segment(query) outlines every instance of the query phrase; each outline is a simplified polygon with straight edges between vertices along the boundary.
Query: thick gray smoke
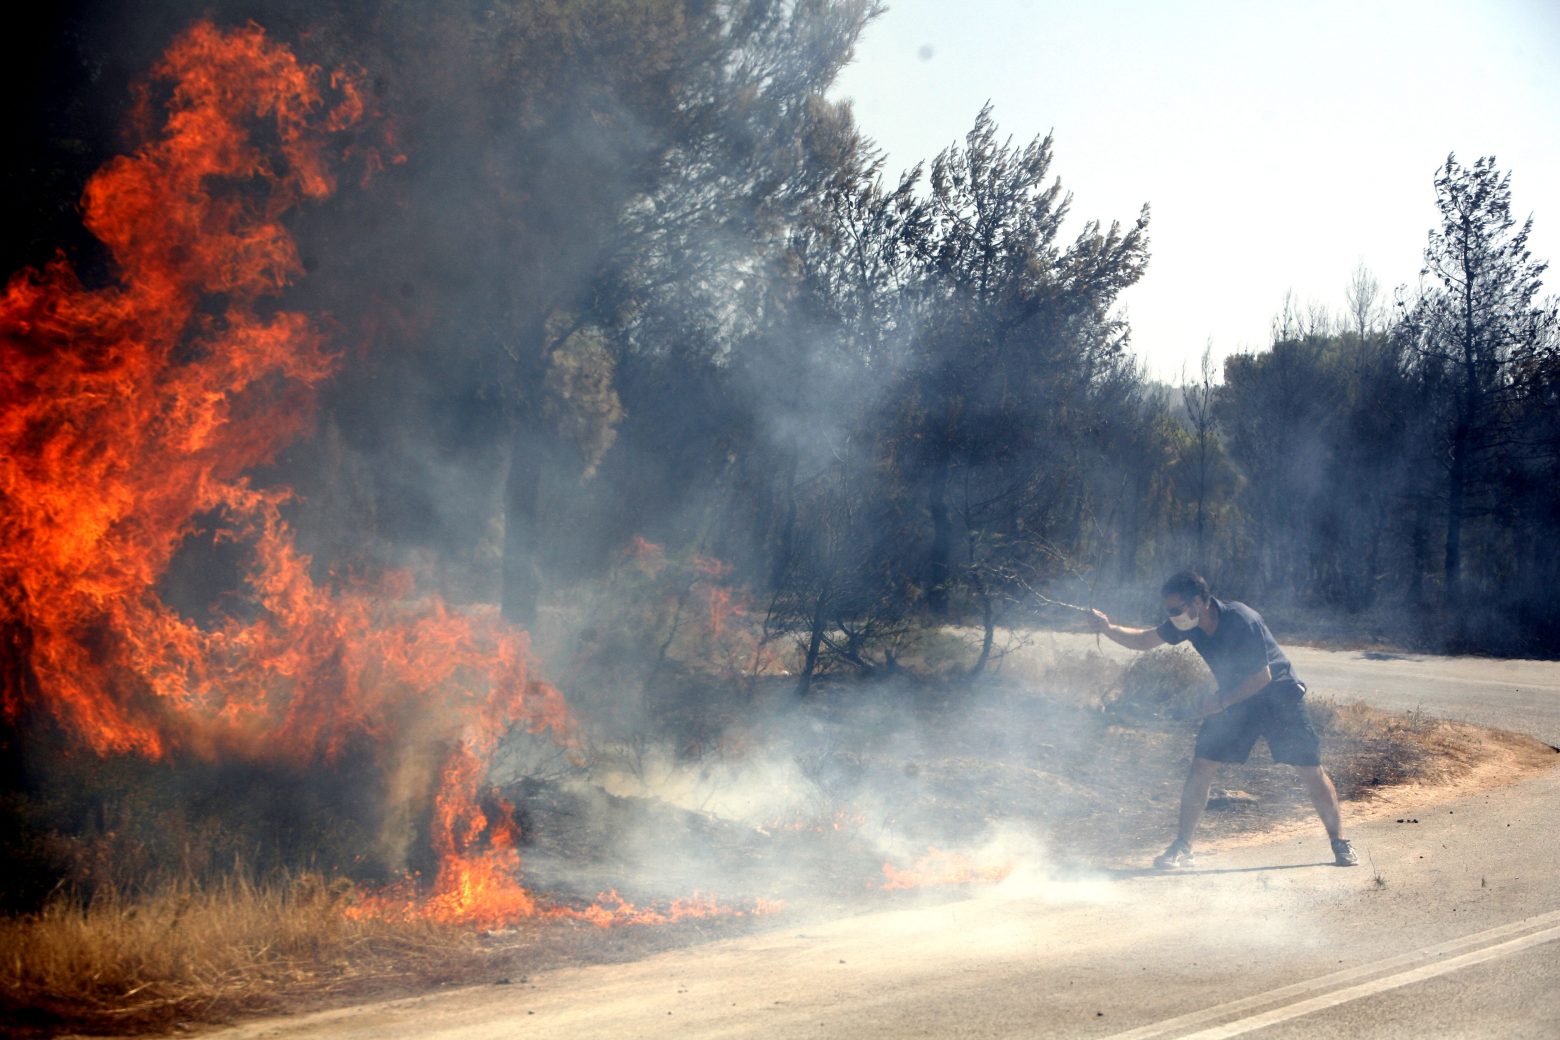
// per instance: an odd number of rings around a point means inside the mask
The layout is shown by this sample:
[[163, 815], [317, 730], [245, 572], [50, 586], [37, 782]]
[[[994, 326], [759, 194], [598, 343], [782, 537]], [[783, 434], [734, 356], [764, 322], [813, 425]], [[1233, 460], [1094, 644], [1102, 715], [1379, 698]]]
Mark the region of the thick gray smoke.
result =
[[[672, 28], [635, 5], [429, 7], [347, 1], [311, 5], [235, 2], [161, 7], [154, 19], [115, 4], [68, 7], [56, 49], [81, 77], [60, 88], [68, 104], [32, 132], [57, 152], [61, 134], [89, 134], [186, 21], [256, 22], [313, 64], [362, 70], [374, 133], [394, 144], [376, 169], [290, 221], [305, 272], [276, 305], [320, 316], [343, 355], [314, 432], [254, 481], [297, 489], [285, 512], [320, 580], [405, 569], [414, 596], [503, 615], [529, 629], [546, 671], [577, 709], [581, 743], [568, 753], [517, 735], [490, 778], [515, 806], [538, 881], [577, 891], [643, 883], [665, 898], [692, 888], [841, 897], [888, 884], [937, 849], [987, 879], [1043, 862], [1047, 837], [1006, 812], [981, 813], [981, 786], [996, 805], [1061, 796], [1058, 765], [1089, 755], [1086, 727], [1012, 687], [951, 681], [983, 640], [928, 653], [946, 623], [974, 621], [992, 635], [1031, 584], [1061, 575], [1080, 533], [1100, 526], [1078, 489], [1095, 483], [1077, 415], [1098, 417], [1131, 380], [1113, 295], [1143, 272], [1146, 217], [1127, 230], [1086, 225], [1075, 245], [1060, 238], [1068, 203], [1050, 173], [1050, 142], [1003, 146], [989, 113], [925, 176], [887, 181], [868, 140], [824, 93], [873, 7], [855, 2], [690, 4]], [[402, 753], [364, 765], [356, 780], [384, 785], [373, 858], [382, 869], [421, 865], [437, 754], [412, 721]], [[176, 610], [221, 610], [232, 548], [203, 530], [191, 535], [164, 589]], [[1006, 222], [968, 233], [985, 185], [1004, 194]], [[1064, 283], [1051, 276], [1085, 266], [1091, 276]], [[113, 152], [102, 134], [82, 147]]]

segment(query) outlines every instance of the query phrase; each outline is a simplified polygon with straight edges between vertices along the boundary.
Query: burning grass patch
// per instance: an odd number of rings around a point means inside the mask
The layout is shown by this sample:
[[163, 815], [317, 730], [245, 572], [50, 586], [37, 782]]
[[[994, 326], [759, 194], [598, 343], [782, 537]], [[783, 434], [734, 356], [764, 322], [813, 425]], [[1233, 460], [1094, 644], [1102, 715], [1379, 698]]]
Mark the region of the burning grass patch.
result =
[[211, 882], [189, 880], [132, 898], [107, 889], [88, 902], [57, 895], [36, 913], [0, 919], [0, 1036], [143, 1035], [229, 1022], [266, 1014], [293, 1014], [370, 1000], [388, 999], [451, 986], [526, 984], [531, 973], [567, 965], [628, 962], [664, 950], [739, 934], [768, 925], [761, 914], [687, 918], [653, 926], [607, 926], [580, 916], [525, 919], [493, 931], [428, 919], [358, 914], [360, 890], [349, 881], [306, 874], [256, 884], [235, 876]]

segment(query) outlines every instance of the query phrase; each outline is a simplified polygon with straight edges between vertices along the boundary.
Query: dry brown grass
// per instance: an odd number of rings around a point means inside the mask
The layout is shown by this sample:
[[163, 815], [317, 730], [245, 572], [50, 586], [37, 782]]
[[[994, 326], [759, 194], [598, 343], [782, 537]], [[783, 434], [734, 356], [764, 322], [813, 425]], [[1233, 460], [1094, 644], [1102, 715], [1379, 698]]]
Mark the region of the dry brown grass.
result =
[[1310, 712], [1328, 753], [1328, 769], [1342, 797], [1349, 799], [1367, 798], [1374, 789], [1408, 783], [1440, 781], [1456, 777], [1479, 757], [1478, 737], [1470, 735], [1457, 740], [1455, 729], [1420, 712], [1405, 714], [1386, 713], [1360, 702], [1342, 703], [1324, 698], [1309, 699]]
[[45, 1034], [62, 1031], [135, 1032], [166, 1028], [182, 1020], [219, 1021], [246, 1014], [295, 1009], [352, 994], [366, 994], [459, 979], [487, 958], [474, 931], [425, 923], [352, 919], [346, 912], [354, 891], [346, 882], [330, 883], [312, 874], [264, 884], [232, 879], [208, 886], [185, 881], [133, 900], [108, 891], [83, 904], [60, 895], [36, 914], [0, 920], [0, 1021], [11, 1031]]

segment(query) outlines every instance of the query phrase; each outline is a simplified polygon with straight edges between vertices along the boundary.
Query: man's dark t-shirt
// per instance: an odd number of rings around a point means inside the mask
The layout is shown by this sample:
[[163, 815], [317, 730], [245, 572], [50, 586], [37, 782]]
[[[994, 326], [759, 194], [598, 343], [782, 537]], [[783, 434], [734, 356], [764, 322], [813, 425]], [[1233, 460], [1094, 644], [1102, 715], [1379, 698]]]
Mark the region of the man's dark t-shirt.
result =
[[1211, 636], [1198, 626], [1188, 631], [1180, 631], [1167, 618], [1155, 630], [1166, 643], [1175, 644], [1189, 640], [1208, 665], [1222, 691], [1233, 691], [1245, 680], [1266, 666], [1270, 669], [1273, 683], [1297, 683], [1290, 663], [1277, 644], [1261, 616], [1246, 605], [1238, 602], [1226, 602], [1210, 597], [1210, 601], [1219, 611], [1219, 625]]

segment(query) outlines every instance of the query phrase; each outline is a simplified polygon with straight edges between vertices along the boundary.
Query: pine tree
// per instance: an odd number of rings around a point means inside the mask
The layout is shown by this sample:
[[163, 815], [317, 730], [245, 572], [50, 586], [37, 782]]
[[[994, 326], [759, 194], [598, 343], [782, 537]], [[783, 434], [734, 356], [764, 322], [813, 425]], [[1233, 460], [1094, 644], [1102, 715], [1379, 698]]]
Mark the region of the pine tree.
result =
[[1429, 233], [1420, 296], [1404, 314], [1397, 331], [1416, 356], [1426, 385], [1435, 393], [1443, 439], [1445, 528], [1444, 577], [1447, 595], [1456, 595], [1462, 577], [1464, 521], [1482, 510], [1480, 495], [1488, 486], [1507, 441], [1513, 400], [1520, 396], [1526, 362], [1555, 316], [1535, 305], [1547, 264], [1533, 259], [1527, 247], [1532, 217], [1518, 226], [1511, 212], [1510, 174], [1499, 171], [1493, 156], [1482, 157], [1466, 168], [1451, 154], [1435, 179], [1440, 226]]

